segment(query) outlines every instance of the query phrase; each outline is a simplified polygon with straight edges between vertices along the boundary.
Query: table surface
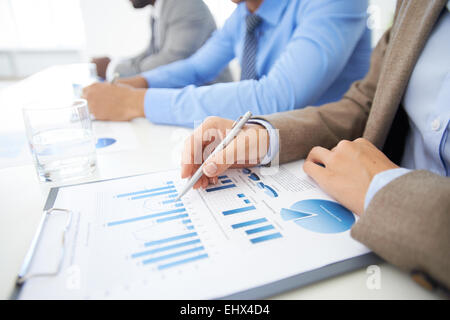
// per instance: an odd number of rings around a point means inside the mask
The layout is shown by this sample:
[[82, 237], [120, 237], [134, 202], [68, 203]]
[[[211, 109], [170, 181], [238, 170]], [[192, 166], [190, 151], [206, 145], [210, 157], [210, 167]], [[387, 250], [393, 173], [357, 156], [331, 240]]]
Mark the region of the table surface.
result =
[[[16, 276], [37, 227], [48, 192], [56, 184], [39, 182], [33, 165], [27, 158], [0, 167], [0, 242], [0, 299], [8, 299], [14, 287]], [[94, 176], [80, 182], [100, 180], [137, 174], [178, 168], [180, 150], [185, 137], [190, 133], [190, 129], [168, 126], [160, 126], [152, 124], [145, 119], [135, 119], [130, 123], [138, 141], [136, 148], [98, 155], [97, 160], [98, 167]], [[440, 297], [422, 288], [412, 281], [408, 274], [387, 263], [380, 263], [380, 288], [374, 289], [367, 285], [370, 274], [364, 269], [357, 270], [273, 297], [271, 299], [439, 299]], [[57, 101], [73, 98], [71, 84], [80, 74], [79, 70], [87, 70], [85, 65], [52, 67], [7, 88], [0, 90], [0, 106], [3, 115], [0, 121], [0, 136], [24, 131], [21, 110], [22, 106], [40, 99], [53, 99]], [[120, 125], [111, 122], [111, 126]]]

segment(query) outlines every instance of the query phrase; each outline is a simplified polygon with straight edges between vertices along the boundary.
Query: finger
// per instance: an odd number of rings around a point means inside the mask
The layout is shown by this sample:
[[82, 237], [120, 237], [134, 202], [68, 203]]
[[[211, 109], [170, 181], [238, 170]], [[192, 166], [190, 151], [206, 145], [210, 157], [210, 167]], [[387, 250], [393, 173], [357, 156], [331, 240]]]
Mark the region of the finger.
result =
[[235, 163], [236, 145], [235, 143], [230, 143], [227, 147], [220, 151], [211, 158], [206, 161], [203, 169], [203, 173], [208, 177], [215, 177], [221, 174], [227, 170], [231, 166]]
[[208, 180], [207, 177], [203, 176], [194, 184], [193, 188], [196, 189], [201, 188], [203, 185], [205, 180]]
[[218, 178], [216, 177], [211, 178], [207, 179], [209, 180], [209, 184], [216, 185], [218, 182]]
[[310, 152], [308, 155], [306, 160], [312, 162], [326, 165], [330, 156], [332, 152], [329, 150], [322, 147], [314, 147]]
[[198, 168], [202, 162], [199, 156], [201, 157], [202, 148], [200, 143], [196, 143], [197, 134], [195, 130], [194, 133], [190, 135], [188, 139], [185, 141], [182, 153], [181, 162], [181, 174], [182, 178], [186, 178], [192, 176]]
[[328, 169], [325, 168], [307, 159], [304, 163], [303, 168], [306, 174], [307, 174], [321, 186], [322, 186], [325, 181], [326, 181], [328, 174]]
[[191, 177], [196, 171], [199, 167], [199, 165], [197, 165], [187, 162], [188, 163], [184, 163], [182, 160], [181, 169], [181, 178], [184, 179]]
[[183, 151], [182, 156], [182, 164], [195, 165], [201, 165], [203, 161], [203, 150], [206, 145], [210, 144], [212, 140], [215, 140], [215, 136], [212, 132], [217, 132], [219, 129], [214, 128], [214, 124], [210, 121], [205, 121], [198, 127], [194, 131], [185, 142]]
[[209, 183], [209, 179], [207, 177], [203, 176], [202, 183], [202, 188], [205, 189], [208, 187]]

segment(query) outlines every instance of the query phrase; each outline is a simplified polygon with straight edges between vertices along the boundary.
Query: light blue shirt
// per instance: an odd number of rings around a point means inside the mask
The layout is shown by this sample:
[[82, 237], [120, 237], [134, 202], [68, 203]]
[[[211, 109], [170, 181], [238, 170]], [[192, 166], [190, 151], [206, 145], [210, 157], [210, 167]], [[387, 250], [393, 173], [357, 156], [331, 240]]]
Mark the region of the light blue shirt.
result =
[[234, 119], [250, 110], [255, 115], [259, 115], [291, 110], [309, 105], [318, 105], [339, 100], [353, 82], [364, 77], [368, 70], [371, 50], [370, 45], [370, 33], [366, 26], [367, 0], [265, 0], [256, 12], [264, 20], [257, 30], [258, 46], [256, 69], [260, 80], [251, 80], [202, 86], [216, 78], [232, 59], [236, 57], [241, 61], [246, 28], [245, 17], [249, 13], [245, 3], [239, 4], [222, 29], [216, 32], [199, 51], [189, 58], [143, 73], [149, 85], [145, 98], [145, 115], [153, 123], [192, 126], [195, 121], [202, 121], [205, 117], [213, 115]]
[[[443, 11], [430, 36], [420, 56], [411, 76], [403, 101], [404, 108], [409, 118], [410, 130], [407, 137], [403, 159], [401, 164], [402, 168], [387, 170], [376, 175], [373, 179], [366, 194], [365, 203], [366, 209], [375, 194], [393, 180], [413, 170], [424, 169], [443, 176], [449, 176], [450, 164], [450, 140], [449, 135], [450, 115], [450, 10]], [[449, 1], [446, 8], [450, 8], [450, 1]]]

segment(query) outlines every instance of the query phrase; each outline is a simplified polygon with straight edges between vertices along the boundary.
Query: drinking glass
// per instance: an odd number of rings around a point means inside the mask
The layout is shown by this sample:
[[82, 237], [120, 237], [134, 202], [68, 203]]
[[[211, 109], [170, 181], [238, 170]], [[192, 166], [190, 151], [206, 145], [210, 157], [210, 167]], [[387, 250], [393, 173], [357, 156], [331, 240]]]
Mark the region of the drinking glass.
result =
[[87, 177], [93, 174], [96, 168], [96, 157], [95, 144], [96, 140], [93, 131], [86, 100], [79, 99], [70, 104], [58, 106], [52, 105], [35, 105], [23, 108], [23, 116], [29, 145], [38, 176], [41, 181], [46, 181], [59, 182]]

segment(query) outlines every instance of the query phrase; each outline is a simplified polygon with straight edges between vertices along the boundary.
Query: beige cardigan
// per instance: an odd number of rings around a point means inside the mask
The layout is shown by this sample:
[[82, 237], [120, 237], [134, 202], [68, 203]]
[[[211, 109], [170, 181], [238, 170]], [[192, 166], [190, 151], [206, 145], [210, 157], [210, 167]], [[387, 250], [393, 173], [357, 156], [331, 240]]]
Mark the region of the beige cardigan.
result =
[[[400, 159], [407, 130], [407, 123], [401, 104], [410, 76], [433, 27], [448, 0], [398, 0], [394, 23], [391, 29], [386, 32], [372, 53], [370, 70], [364, 79], [353, 84], [341, 101], [321, 106], [279, 113], [263, 117], [279, 130], [280, 138], [280, 162], [286, 162], [306, 157], [313, 146], [332, 148], [342, 139], [352, 140], [362, 136], [368, 139], [381, 149], [393, 160]], [[392, 181], [375, 195], [366, 211], [352, 229], [351, 233], [354, 238], [363, 243], [386, 260], [402, 268], [421, 275], [418, 280], [429, 286], [437, 285], [450, 288], [450, 178], [442, 177], [426, 171], [414, 171]]]

